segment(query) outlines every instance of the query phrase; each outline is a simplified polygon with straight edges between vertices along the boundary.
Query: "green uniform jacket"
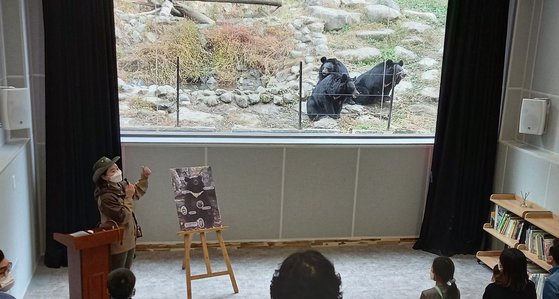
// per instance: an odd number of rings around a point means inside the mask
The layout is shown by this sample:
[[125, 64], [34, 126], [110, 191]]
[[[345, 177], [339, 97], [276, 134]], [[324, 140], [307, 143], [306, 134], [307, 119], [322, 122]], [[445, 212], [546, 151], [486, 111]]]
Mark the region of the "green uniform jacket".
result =
[[[132, 205], [125, 205], [126, 187], [128, 183], [124, 181], [117, 183], [102, 181], [96, 188], [94, 192], [100, 214], [101, 223], [111, 222], [111, 220], [117, 223], [119, 227], [124, 229], [122, 241], [111, 244], [111, 255], [125, 252], [135, 247], [136, 243], [136, 224], [133, 217], [134, 211]], [[148, 187], [148, 182], [147, 178], [141, 178], [135, 185], [136, 189], [132, 199], [137, 200], [144, 195]]]

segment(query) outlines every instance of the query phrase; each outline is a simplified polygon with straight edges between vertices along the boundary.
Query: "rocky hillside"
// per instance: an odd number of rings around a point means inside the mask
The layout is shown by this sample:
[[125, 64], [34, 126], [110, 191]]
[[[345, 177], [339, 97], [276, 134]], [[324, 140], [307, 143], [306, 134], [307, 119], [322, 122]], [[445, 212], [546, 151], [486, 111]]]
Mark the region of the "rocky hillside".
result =
[[[444, 0], [400, 0], [296, 0], [284, 1], [280, 8], [261, 5], [193, 2], [183, 2], [190, 10], [196, 12], [195, 39], [174, 41], [169, 45], [168, 33], [188, 22], [187, 18], [173, 16], [173, 3], [162, 0], [154, 7], [118, 0], [115, 4], [117, 51], [119, 62], [119, 91], [121, 114], [121, 127], [148, 128], [175, 128], [178, 114], [181, 129], [190, 130], [235, 131], [299, 131], [299, 95], [305, 100], [317, 82], [321, 56], [335, 57], [345, 63], [351, 76], [357, 76], [385, 59], [404, 60], [407, 77], [396, 86], [390, 130], [387, 130], [388, 108], [386, 103], [368, 106], [348, 105], [344, 107], [341, 118], [337, 120], [326, 118], [316, 122], [309, 121], [305, 114], [305, 101], [302, 105], [303, 120], [302, 129], [306, 131], [325, 131], [351, 133], [433, 133], [435, 125], [444, 35]], [[221, 61], [219, 43], [212, 42], [212, 32], [224, 26], [232, 27], [231, 35], [247, 30], [255, 30], [252, 35], [263, 32], [264, 44], [269, 46], [264, 58], [248, 60], [246, 52], [242, 61]], [[183, 70], [190, 68], [187, 73], [181, 73], [182, 80], [178, 96], [174, 80], [175, 57], [170, 54], [182, 51], [192, 51], [193, 46], [197, 55], [189, 55], [184, 59], [196, 59], [180, 65]], [[265, 47], [251, 40], [244, 48]], [[229, 72], [225, 73], [220, 67], [226, 68], [229, 62]], [[259, 48], [248, 54], [265, 50]]]

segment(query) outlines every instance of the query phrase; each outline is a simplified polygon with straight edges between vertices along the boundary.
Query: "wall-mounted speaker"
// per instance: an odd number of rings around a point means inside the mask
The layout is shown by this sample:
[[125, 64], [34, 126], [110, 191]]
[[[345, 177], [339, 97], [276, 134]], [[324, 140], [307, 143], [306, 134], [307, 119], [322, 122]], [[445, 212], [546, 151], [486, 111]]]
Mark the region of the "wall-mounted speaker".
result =
[[540, 98], [528, 99], [524, 98], [522, 101], [520, 117], [519, 132], [524, 134], [543, 135], [545, 131], [547, 115], [549, 110], [550, 103], [549, 99], [544, 98]]
[[15, 130], [31, 128], [31, 107], [29, 89], [27, 88], [2, 88], [0, 91], [0, 120], [5, 130]]

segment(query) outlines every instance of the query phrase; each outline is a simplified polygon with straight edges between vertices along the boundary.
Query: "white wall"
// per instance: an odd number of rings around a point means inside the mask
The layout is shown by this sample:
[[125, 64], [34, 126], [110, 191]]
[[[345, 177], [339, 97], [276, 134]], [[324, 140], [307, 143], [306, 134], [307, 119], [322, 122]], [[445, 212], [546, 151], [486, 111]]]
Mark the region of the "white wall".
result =
[[[17, 282], [9, 292], [17, 298], [23, 298], [28, 285], [31, 280], [40, 256], [40, 232], [45, 226], [39, 227], [39, 219], [41, 219], [36, 191], [34, 141], [31, 137], [29, 141], [0, 145], [0, 247], [6, 255], [14, 264], [12, 271]], [[29, 29], [26, 23], [27, 17], [27, 1], [21, 0], [0, 0], [0, 21], [2, 34], [0, 34], [0, 63], [5, 63], [0, 68], [0, 82], [18, 87], [31, 87], [32, 82], [29, 77], [28, 51], [27, 35]], [[35, 11], [42, 11], [40, 1], [29, 0]], [[35, 127], [45, 125], [35, 123]]]
[[13, 272], [16, 282], [10, 293], [17, 298], [22, 298], [31, 280], [36, 267], [39, 256], [38, 243], [37, 203], [35, 198], [31, 151], [31, 145], [27, 143], [12, 145], [5, 145], [0, 148], [0, 159], [9, 159], [7, 167], [0, 170], [0, 210], [0, 247], [4, 253], [13, 263]]
[[405, 237], [418, 237], [421, 224], [432, 145], [343, 146], [323, 145], [265, 145], [203, 144], [199, 145], [147, 143], [124, 143], [123, 150], [125, 176], [132, 180], [138, 179], [141, 164], [150, 166], [153, 172], [148, 192], [136, 206], [139, 221], [145, 231], [141, 242], [174, 242], [180, 240], [177, 235], [178, 225], [169, 169], [175, 167], [211, 165], [223, 222], [231, 227], [225, 232], [226, 240], [264, 240], [401, 236]]
[[[494, 192], [517, 193], [530, 192], [529, 199], [559, 214], [559, 77], [559, 19], [556, 14], [559, 10], [559, 1], [553, 0], [519, 0], [513, 35], [513, 40], [504, 108], [496, 169]], [[551, 99], [551, 107], [548, 121], [547, 132], [542, 136], [519, 134], [518, 129], [521, 101], [525, 97], [546, 97]]]
[[[139, 219], [144, 228], [143, 242], [173, 242], [179, 240], [176, 233], [178, 226], [173, 203], [168, 168], [180, 166], [209, 165], [213, 168], [219, 202], [225, 224], [231, 227], [225, 234], [226, 240], [254, 240], [376, 236], [418, 236], [425, 198], [425, 189], [432, 147], [427, 145], [393, 146], [328, 146], [289, 145], [175, 144], [137, 143], [123, 143], [123, 158], [127, 177], [137, 179], [140, 165], [149, 165], [154, 172], [148, 193], [137, 205]], [[559, 2], [552, 0], [520, 0], [515, 23], [511, 60], [507, 85], [495, 183], [495, 192], [531, 192], [531, 199], [559, 213], [559, 126], [558, 121], [559, 89], [559, 38], [555, 33], [559, 28], [555, 12], [559, 11]], [[16, 263], [14, 270], [18, 281], [12, 293], [21, 298], [30, 279], [39, 254], [44, 252], [45, 153], [44, 110], [44, 68], [42, 16], [42, 2], [38, 0], [1, 0], [19, 2], [28, 14], [23, 37], [30, 54], [10, 51], [2, 55], [5, 44], [0, 34], [0, 57], [22, 54], [28, 64], [23, 75], [28, 81], [32, 93], [34, 137], [0, 174], [0, 245]], [[547, 134], [542, 137], [530, 137], [517, 134], [520, 101], [521, 97], [546, 96], [552, 98], [552, 111]], [[0, 23], [6, 28], [8, 23], [2, 16], [6, 10], [1, 6]], [[33, 158], [37, 161], [36, 180], [34, 176]], [[18, 183], [13, 190], [12, 175], [17, 178]], [[8, 77], [0, 72], [0, 81]]]
[[26, 56], [25, 41], [24, 18], [25, 12], [23, 2], [22, 0], [1, 0], [2, 11], [2, 24], [3, 38], [3, 53], [7, 84], [16, 87], [27, 87], [25, 80], [26, 68], [24, 56]]

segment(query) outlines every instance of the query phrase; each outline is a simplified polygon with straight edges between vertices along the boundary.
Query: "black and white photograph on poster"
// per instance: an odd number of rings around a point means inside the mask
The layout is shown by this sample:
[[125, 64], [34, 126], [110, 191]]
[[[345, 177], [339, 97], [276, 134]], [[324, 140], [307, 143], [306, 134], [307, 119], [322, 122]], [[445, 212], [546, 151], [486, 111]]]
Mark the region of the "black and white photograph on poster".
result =
[[221, 219], [218, 206], [214, 183], [211, 172], [211, 167], [207, 166], [171, 168], [171, 174], [179, 225], [181, 230], [188, 230], [209, 228], [221, 226]]

